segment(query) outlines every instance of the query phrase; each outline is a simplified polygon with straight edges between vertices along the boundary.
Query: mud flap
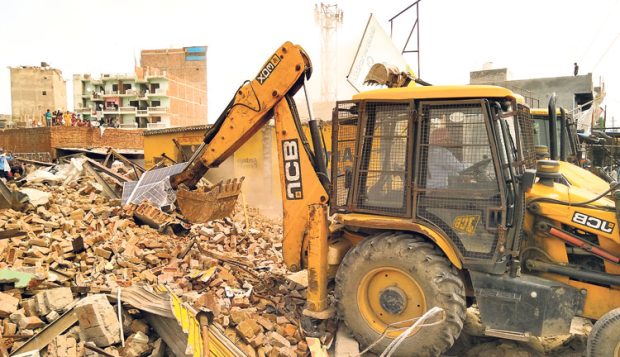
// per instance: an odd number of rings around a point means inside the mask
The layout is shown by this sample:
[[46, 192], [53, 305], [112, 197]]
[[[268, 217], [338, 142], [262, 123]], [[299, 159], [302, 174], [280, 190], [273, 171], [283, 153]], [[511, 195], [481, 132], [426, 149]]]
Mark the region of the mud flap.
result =
[[470, 272], [476, 299], [480, 312], [482, 322], [488, 329], [497, 330], [509, 333], [536, 336], [549, 336], [569, 333], [571, 321], [573, 317], [582, 313], [585, 297], [580, 290], [560, 282], [524, 274], [513, 279], [507, 275], [493, 275], [474, 271]]

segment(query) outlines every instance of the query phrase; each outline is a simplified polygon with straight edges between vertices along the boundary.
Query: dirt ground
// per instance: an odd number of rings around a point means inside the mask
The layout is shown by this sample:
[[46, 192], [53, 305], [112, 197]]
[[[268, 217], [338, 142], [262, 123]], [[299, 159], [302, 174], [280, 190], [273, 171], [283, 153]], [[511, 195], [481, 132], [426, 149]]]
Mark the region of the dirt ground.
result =
[[448, 357], [539, 357], [547, 356], [558, 357], [581, 357], [586, 355], [586, 349], [587, 337], [592, 328], [592, 323], [586, 319], [575, 319], [571, 326], [571, 330], [569, 335], [541, 338], [531, 337], [527, 342], [514, 341], [483, 336], [484, 328], [480, 321], [478, 312], [475, 307], [469, 307], [467, 313], [467, 318], [460, 337], [452, 348], [443, 356]]

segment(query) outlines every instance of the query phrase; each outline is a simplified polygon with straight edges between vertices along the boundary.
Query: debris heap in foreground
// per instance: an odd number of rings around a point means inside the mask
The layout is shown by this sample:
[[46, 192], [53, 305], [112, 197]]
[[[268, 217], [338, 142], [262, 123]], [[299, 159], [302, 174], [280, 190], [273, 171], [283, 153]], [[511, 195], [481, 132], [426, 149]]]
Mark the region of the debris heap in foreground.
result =
[[[147, 304], [129, 297], [136, 287], [148, 292], [169, 291], [197, 311], [207, 311], [224, 334], [248, 356], [306, 356], [308, 347], [300, 331], [299, 319], [305, 298], [305, 288], [284, 278], [287, 273], [282, 261], [281, 248], [282, 229], [280, 224], [261, 216], [255, 211], [238, 208], [233, 217], [198, 225], [181, 225], [182, 235], [174, 234], [172, 229], [154, 229], [134, 219], [135, 206], [120, 207], [116, 201], [105, 198], [99, 185], [86, 175], [75, 175], [63, 181], [32, 180], [18, 190], [30, 191], [31, 203], [19, 211], [11, 209], [0, 210], [0, 325], [3, 337], [2, 346], [11, 353], [35, 336], [46, 344], [39, 349], [49, 356], [77, 356], [106, 353], [113, 356], [169, 356], [178, 354], [158, 332], [158, 327]], [[119, 290], [122, 309], [118, 309]], [[191, 354], [191, 345], [183, 352]], [[128, 300], [123, 299], [124, 290]]]

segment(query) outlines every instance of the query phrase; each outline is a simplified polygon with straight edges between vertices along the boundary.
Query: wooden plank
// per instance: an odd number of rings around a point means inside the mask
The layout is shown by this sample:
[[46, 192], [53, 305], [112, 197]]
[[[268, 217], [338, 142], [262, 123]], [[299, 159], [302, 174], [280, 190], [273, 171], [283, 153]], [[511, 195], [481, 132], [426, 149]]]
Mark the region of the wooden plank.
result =
[[87, 158], [86, 161], [90, 164], [92, 168], [101, 171], [106, 174], [120, 182], [124, 182], [131, 181], [130, 179], [124, 176], [114, 172], [108, 168], [102, 165], [93, 159]]
[[11, 353], [11, 356], [30, 351], [40, 350], [47, 346], [54, 339], [75, 324], [78, 320], [75, 313], [72, 309], [48, 325], [18, 348]]
[[114, 190], [111, 189], [111, 188], [105, 180], [94, 170], [89, 161], [85, 162], [84, 162], [83, 166], [86, 171], [103, 187], [104, 192], [109, 198], [114, 199], [118, 199], [119, 197]]
[[49, 167], [56, 165], [52, 163], [28, 159], [17, 157], [13, 158], [18, 161], [35, 165]]
[[0, 231], [0, 240], [3, 239], [7, 239], [15, 237], [24, 236], [28, 235], [27, 234], [26, 232], [21, 231], [18, 229], [8, 229], [10, 230], [6, 230]]

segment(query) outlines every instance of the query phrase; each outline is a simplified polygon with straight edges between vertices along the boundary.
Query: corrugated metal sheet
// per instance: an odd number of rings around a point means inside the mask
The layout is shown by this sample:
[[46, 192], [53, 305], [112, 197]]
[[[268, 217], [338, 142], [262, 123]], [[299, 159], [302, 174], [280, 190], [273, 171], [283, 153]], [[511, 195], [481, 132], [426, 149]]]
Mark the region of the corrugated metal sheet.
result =
[[143, 136], [148, 136], [162, 134], [177, 133], [193, 131], [204, 131], [210, 128], [213, 125], [199, 125], [191, 126], [177, 127], [151, 130], [147, 130], [143, 132]]

